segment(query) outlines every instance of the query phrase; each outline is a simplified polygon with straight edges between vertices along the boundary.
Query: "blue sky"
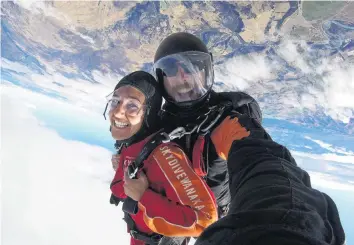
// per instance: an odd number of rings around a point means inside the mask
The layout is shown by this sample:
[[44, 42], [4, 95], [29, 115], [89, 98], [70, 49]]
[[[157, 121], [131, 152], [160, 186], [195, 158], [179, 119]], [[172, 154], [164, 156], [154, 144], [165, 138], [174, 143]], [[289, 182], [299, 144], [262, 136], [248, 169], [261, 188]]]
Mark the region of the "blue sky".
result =
[[[263, 123], [272, 134], [275, 140], [289, 147], [293, 150], [297, 150], [305, 152], [313, 153], [317, 154], [330, 153], [331, 151], [323, 147], [311, 139], [319, 140], [330, 144], [338, 148], [342, 147], [350, 151], [354, 152], [354, 136], [331, 132], [326, 131], [318, 127], [311, 127], [308, 125], [301, 125], [289, 122], [285, 120], [273, 119], [269, 118], [265, 118]], [[337, 152], [340, 155], [344, 155], [342, 154]]]
[[115, 150], [113, 146], [114, 142], [110, 135], [108, 122], [104, 120], [103, 115], [101, 118], [98, 116], [96, 117], [88, 115], [78, 113], [73, 115], [71, 111], [66, 110], [60, 111], [53, 111], [37, 110], [33, 112], [37, 119], [45, 123], [46, 127], [54, 129], [60, 136], [66, 139], [71, 140], [75, 140], [84, 142], [88, 144], [100, 146], [112, 151]]
[[354, 192], [353, 190], [349, 191], [340, 190], [336, 189], [332, 189], [321, 186], [322, 187], [318, 187], [317, 188], [315, 184], [314, 187], [327, 194], [335, 201], [339, 212], [343, 227], [344, 227], [346, 233], [346, 237], [347, 245], [353, 245], [354, 243], [354, 235], [352, 231], [354, 230], [353, 217], [353, 210], [354, 202], [353, 198]]

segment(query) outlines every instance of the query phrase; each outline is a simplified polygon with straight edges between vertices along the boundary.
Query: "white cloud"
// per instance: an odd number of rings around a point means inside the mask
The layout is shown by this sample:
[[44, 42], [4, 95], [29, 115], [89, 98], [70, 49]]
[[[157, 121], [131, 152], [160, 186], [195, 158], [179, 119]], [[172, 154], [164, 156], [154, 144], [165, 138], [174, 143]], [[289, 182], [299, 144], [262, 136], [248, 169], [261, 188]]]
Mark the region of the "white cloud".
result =
[[334, 154], [333, 153], [319, 154], [306, 153], [304, 152], [292, 151], [293, 154], [297, 156], [304, 157], [317, 160], [328, 161], [332, 161], [341, 163], [345, 163], [354, 164], [354, 155], [347, 155], [343, 156]]
[[321, 190], [331, 189], [338, 190], [354, 191], [354, 165], [350, 163], [352, 163], [353, 157], [349, 157], [347, 156], [343, 158], [333, 154], [329, 157], [327, 154], [323, 155], [292, 151], [292, 155], [295, 159], [298, 166], [306, 170], [309, 174], [311, 178], [311, 183], [314, 188]]
[[95, 70], [93, 72], [92, 70], [92, 75], [95, 80], [96, 81], [105, 86], [110, 90], [113, 90], [114, 87], [122, 77], [122, 76], [118, 74], [109, 73], [103, 74], [101, 71]]
[[33, 12], [34, 13], [38, 14], [43, 10], [47, 7], [45, 7], [45, 3], [44, 1], [30, 0], [14, 0], [14, 2], [23, 8]]
[[95, 70], [91, 73], [95, 81], [87, 80], [79, 78], [68, 78], [57, 72], [53, 68], [50, 64], [46, 64], [51, 73], [38, 74], [33, 72], [27, 67], [19, 63], [9, 61], [3, 58], [2, 60], [3, 67], [18, 72], [24, 73], [24, 75], [12, 74], [13, 79], [20, 83], [24, 87], [29, 87], [35, 85], [48, 92], [55, 93], [67, 99], [75, 106], [83, 108], [90, 111], [95, 111], [102, 114], [106, 101], [104, 97], [112, 91], [114, 87], [122, 77], [120, 74], [108, 73], [103, 74], [102, 72]]
[[75, 31], [76, 33], [77, 34], [83, 39], [87, 41], [92, 44], [95, 44], [95, 40], [89, 36], [87, 35], [85, 35], [77, 31]]
[[332, 117], [342, 121], [348, 123], [350, 118], [353, 117], [354, 99], [353, 95], [354, 93], [354, 65], [346, 67], [341, 66], [339, 62], [330, 64], [329, 67], [328, 75], [322, 76], [325, 83], [324, 89], [325, 87], [324, 93], [326, 98], [328, 102], [327, 106], [328, 114]]
[[[2, 123], [1, 146], [2, 156], [2, 236], [1, 240], [5, 245], [20, 244], [36, 245], [67, 244], [129, 244], [129, 236], [126, 232], [126, 226], [122, 218], [121, 208], [110, 205], [108, 200], [110, 195], [109, 183], [113, 175], [110, 162], [110, 152], [102, 148], [85, 144], [81, 142], [69, 141], [62, 138], [55, 132], [44, 127], [30, 112], [31, 108], [23, 106], [22, 93], [16, 94], [3, 93], [2, 89]], [[47, 104], [49, 110], [52, 104]], [[27, 101], [35, 100], [35, 97]], [[37, 98], [44, 97], [38, 95]]]
[[283, 58], [290, 64], [295, 67], [299, 69], [304, 73], [310, 73], [311, 69], [307, 63], [304, 56], [303, 55], [299, 53], [298, 48], [299, 47], [307, 49], [305, 41], [294, 42], [290, 40], [284, 40], [280, 46], [278, 50], [278, 54]]
[[[258, 54], [254, 54], [239, 56], [230, 59], [223, 64], [216, 66], [216, 81], [222, 81], [226, 86], [217, 86], [218, 91], [240, 90], [247, 92], [258, 99], [265, 101], [260, 104], [267, 114], [282, 118], [292, 117], [297, 114], [299, 115], [305, 110], [315, 111], [320, 110], [333, 119], [348, 123], [350, 118], [354, 118], [354, 74], [354, 65], [348, 60], [344, 60], [336, 56], [322, 57], [314, 58], [313, 50], [303, 41], [293, 40], [283, 40], [282, 44], [273, 50], [282, 59], [276, 59], [271, 61], [267, 60], [265, 52]], [[279, 73], [284, 74], [284, 80], [279, 81], [275, 79]], [[286, 65], [286, 63], [295, 68], [297, 72], [289, 71]]]
[[330, 69], [330, 73], [323, 78], [328, 85], [328, 89], [326, 92], [330, 101], [330, 104], [333, 104], [333, 106], [345, 107], [354, 108], [354, 101], [353, 97], [354, 87], [354, 65], [347, 67], [341, 67], [340, 63], [334, 63]]
[[26, 66], [20, 63], [11, 61], [6, 59], [7, 58], [1, 58], [1, 68], [3, 68], [11, 70], [18, 73], [21, 73], [30, 74], [34, 72]]
[[[88, 80], [67, 78], [59, 73], [47, 74], [44, 75], [36, 74], [31, 75], [31, 80], [34, 81], [43, 88], [51, 90], [57, 92], [61, 96], [63, 96], [69, 100], [73, 105], [78, 106], [84, 108], [88, 110], [93, 110], [97, 112], [101, 113], [103, 109], [106, 102], [104, 97], [108, 94], [113, 91], [114, 86], [118, 83], [120, 76], [113, 74], [105, 74], [95, 71], [94, 70], [93, 75], [96, 82], [93, 82]], [[63, 86], [58, 86], [57, 83], [61, 84]]]
[[349, 183], [344, 183], [340, 182], [331, 175], [329, 174], [325, 174], [317, 172], [308, 171], [309, 174], [311, 178], [311, 182], [314, 187], [317, 188], [327, 188], [337, 190], [353, 191], [354, 193], [354, 184]]
[[56, 19], [63, 22], [66, 24], [70, 22], [70, 19], [64, 13], [57, 10], [53, 7], [51, 2], [49, 1], [28, 0], [15, 0], [13, 1], [21, 7], [31, 12], [31, 14], [38, 15], [42, 15], [55, 18]]
[[255, 55], [243, 56], [238, 56], [231, 59], [223, 65], [215, 67], [215, 75], [216, 81], [222, 81], [226, 87], [220, 88], [225, 91], [232, 90], [244, 90], [256, 83], [265, 80], [269, 80], [275, 78], [274, 74], [272, 72], [269, 68], [264, 56], [253, 54]]
[[[354, 152], [348, 150], [343, 147], [338, 147], [334, 146], [331, 144], [326, 143], [320, 140], [312, 139], [311, 137], [307, 136], [303, 137], [305, 138], [312, 141], [316, 143], [323, 148], [334, 153], [337, 153], [346, 155], [350, 156], [354, 156]], [[354, 161], [353, 162], [354, 164]]]
[[301, 96], [301, 102], [300, 102], [302, 106], [309, 109], [313, 111], [316, 109], [316, 97], [314, 95], [310, 94], [304, 94], [302, 95]]

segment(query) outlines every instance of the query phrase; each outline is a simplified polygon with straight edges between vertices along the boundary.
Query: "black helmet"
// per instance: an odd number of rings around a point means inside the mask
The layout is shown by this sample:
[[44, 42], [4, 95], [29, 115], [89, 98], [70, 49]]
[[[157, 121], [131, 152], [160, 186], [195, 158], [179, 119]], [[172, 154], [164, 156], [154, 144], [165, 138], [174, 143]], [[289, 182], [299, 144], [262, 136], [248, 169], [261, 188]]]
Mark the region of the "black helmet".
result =
[[178, 32], [180, 33], [176, 33], [172, 34], [163, 40], [159, 46], [155, 54], [154, 61], [154, 63], [158, 61], [159, 59], [172, 54], [185, 52], [190, 51], [196, 51], [203, 52], [209, 54], [207, 47], [200, 39], [192, 34], [184, 32]]
[[212, 61], [212, 56], [209, 52], [205, 44], [197, 37], [192, 34], [184, 32], [180, 32], [171, 35], [164, 39], [159, 46], [155, 54], [154, 61], [154, 72], [159, 83], [163, 90], [165, 100], [181, 108], [190, 107], [196, 108], [200, 107], [208, 99], [214, 81], [214, 77]]

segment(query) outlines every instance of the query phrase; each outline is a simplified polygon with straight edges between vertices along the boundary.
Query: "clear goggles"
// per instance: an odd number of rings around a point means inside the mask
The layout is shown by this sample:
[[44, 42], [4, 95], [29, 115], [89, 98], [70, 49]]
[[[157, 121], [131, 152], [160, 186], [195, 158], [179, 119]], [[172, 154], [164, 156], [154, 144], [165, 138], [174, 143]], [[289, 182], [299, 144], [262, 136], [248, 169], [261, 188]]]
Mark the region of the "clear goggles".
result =
[[145, 107], [145, 104], [143, 104], [138, 100], [134, 98], [125, 96], [124, 94], [119, 94], [119, 90], [116, 90], [106, 96], [107, 103], [103, 114], [104, 118], [108, 117], [109, 113], [114, 110], [119, 106], [121, 105], [122, 107], [121, 109], [125, 112], [127, 116], [129, 116], [134, 117], [138, 115], [141, 110]]
[[213, 85], [213, 74], [212, 59], [210, 54], [196, 51], [190, 51], [169, 55], [162, 58], [155, 63], [153, 68], [159, 82], [162, 82], [167, 95], [175, 102], [183, 102], [197, 100], [206, 94]]

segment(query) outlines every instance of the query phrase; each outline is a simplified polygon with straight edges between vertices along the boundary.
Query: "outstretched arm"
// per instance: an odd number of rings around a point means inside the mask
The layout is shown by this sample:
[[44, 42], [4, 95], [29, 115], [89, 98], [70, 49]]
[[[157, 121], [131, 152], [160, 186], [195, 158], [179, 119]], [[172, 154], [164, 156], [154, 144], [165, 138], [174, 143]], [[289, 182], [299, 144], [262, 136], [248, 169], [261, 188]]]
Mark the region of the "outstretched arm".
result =
[[[197, 245], [206, 244], [297, 244], [327, 244], [340, 245], [344, 243], [345, 238], [335, 203], [328, 195], [311, 188], [309, 174], [297, 166], [294, 159], [285, 147], [274, 142], [260, 125], [246, 116], [237, 114], [238, 120], [233, 121], [234, 130], [241, 127], [250, 131], [250, 136], [233, 142], [228, 153], [228, 168], [230, 176], [230, 188], [232, 199], [229, 212], [226, 217], [217, 222], [204, 231], [197, 241]], [[226, 133], [230, 134], [234, 131], [229, 127], [226, 132], [219, 127], [216, 132], [220, 134]]]

